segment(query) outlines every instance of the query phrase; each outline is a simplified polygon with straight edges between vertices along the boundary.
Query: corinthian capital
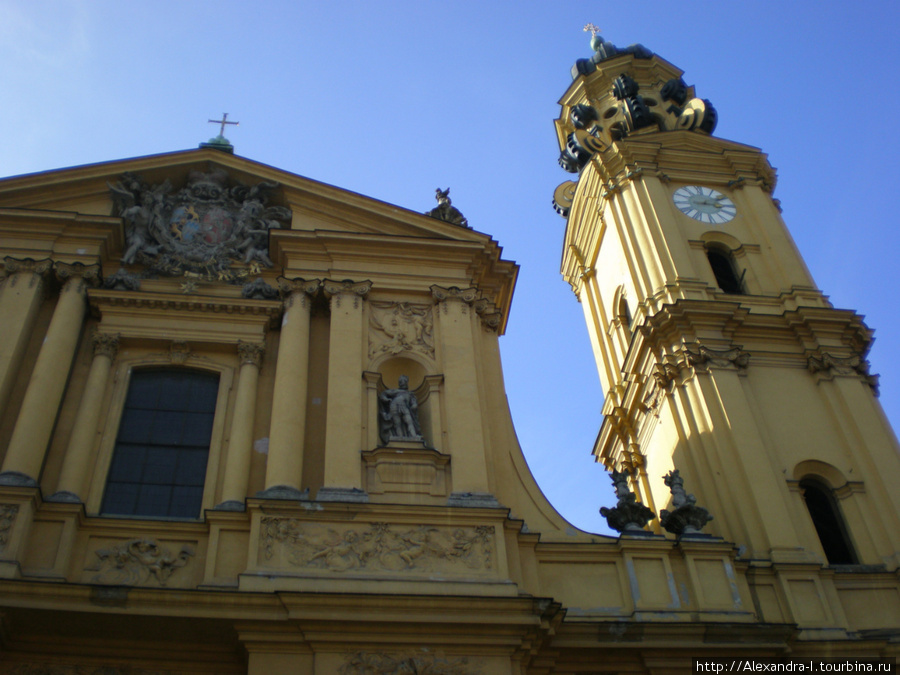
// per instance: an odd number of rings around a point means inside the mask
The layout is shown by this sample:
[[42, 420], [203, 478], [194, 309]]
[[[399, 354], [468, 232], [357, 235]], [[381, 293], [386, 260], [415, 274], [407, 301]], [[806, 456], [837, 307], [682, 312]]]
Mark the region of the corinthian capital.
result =
[[239, 341], [237, 348], [242, 364], [251, 364], [257, 367], [261, 365], [262, 358], [266, 347], [262, 344]]
[[108, 357], [111, 361], [115, 359], [118, 349], [120, 336], [117, 334], [103, 333], [96, 330], [92, 336], [94, 356], [100, 355]]

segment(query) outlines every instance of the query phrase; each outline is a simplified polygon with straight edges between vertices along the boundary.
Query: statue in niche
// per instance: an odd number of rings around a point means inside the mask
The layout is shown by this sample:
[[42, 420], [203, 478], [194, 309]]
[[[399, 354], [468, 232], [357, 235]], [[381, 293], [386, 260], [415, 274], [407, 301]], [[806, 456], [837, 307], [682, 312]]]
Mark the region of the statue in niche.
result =
[[418, 404], [416, 396], [408, 387], [409, 379], [406, 375], [400, 375], [398, 382], [398, 388], [385, 390], [379, 394], [379, 423], [380, 437], [383, 444], [387, 445], [391, 440], [418, 441], [424, 442], [418, 420]]

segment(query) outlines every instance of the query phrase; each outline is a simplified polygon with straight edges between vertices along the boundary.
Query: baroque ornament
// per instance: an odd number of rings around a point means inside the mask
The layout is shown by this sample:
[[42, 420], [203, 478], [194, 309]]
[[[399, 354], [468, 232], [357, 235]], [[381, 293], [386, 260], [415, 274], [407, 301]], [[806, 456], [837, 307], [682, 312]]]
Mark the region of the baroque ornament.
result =
[[664, 483], [670, 488], [674, 510], [670, 511], [665, 509], [660, 512], [660, 522], [664, 529], [678, 536], [697, 534], [714, 517], [704, 508], [696, 505], [696, 497], [692, 494], [687, 494], [684, 489], [684, 480], [680, 476], [679, 470], [671, 471], [664, 476]]
[[152, 577], [158, 582], [160, 586], [164, 586], [174, 571], [186, 565], [194, 554], [194, 550], [185, 544], [177, 555], [172, 555], [170, 551], [162, 547], [153, 539], [133, 539], [107, 548], [99, 549], [94, 552], [98, 560], [93, 566], [85, 569], [99, 572], [91, 578], [92, 583], [135, 586], [145, 583]]
[[636, 501], [636, 495], [628, 488], [628, 479], [631, 474], [627, 471], [621, 472], [614, 470], [611, 476], [617, 498], [617, 504], [614, 508], [601, 507], [600, 513], [607, 521], [610, 528], [621, 533], [644, 533], [643, 529], [649, 521], [655, 517], [653, 511], [643, 504]]
[[232, 281], [247, 277], [250, 272], [247, 268], [232, 270], [232, 266], [242, 263], [253, 270], [274, 265], [268, 255], [268, 235], [270, 230], [279, 228], [292, 217], [290, 210], [284, 207], [267, 205], [269, 197], [278, 185], [274, 183], [261, 182], [253, 186], [238, 184], [229, 186], [229, 177], [222, 169], [207, 172], [193, 171], [189, 174], [187, 185], [173, 194], [170, 181], [150, 187], [141, 177], [131, 173], [125, 173], [117, 183], [109, 185], [114, 205], [113, 213], [125, 221], [126, 247], [122, 260], [124, 264], [142, 263], [155, 273], [167, 276], [180, 276], [187, 272], [204, 276], [207, 280]]
[[437, 655], [423, 650], [421, 654], [395, 654], [358, 652], [348, 656], [346, 662], [339, 671], [340, 675], [478, 675], [481, 671], [465, 657], [454, 658]]
[[280, 517], [264, 517], [261, 522], [260, 543], [266, 560], [271, 560], [275, 554], [276, 546], [280, 547], [287, 562], [294, 566], [333, 572], [345, 572], [355, 570], [390, 572], [409, 570], [428, 572], [436, 570], [486, 570], [492, 568], [494, 530], [493, 526], [447, 528], [424, 525], [394, 529], [387, 523], [372, 523], [365, 529], [333, 529], [324, 525]]
[[373, 358], [381, 354], [399, 355], [408, 351], [417, 352], [434, 359], [434, 343], [432, 310], [430, 306], [401, 302], [384, 302], [372, 301], [370, 307], [369, 357]]
[[10, 533], [19, 509], [19, 505], [4, 504], [0, 506], [0, 552], [5, 548], [9, 540]]

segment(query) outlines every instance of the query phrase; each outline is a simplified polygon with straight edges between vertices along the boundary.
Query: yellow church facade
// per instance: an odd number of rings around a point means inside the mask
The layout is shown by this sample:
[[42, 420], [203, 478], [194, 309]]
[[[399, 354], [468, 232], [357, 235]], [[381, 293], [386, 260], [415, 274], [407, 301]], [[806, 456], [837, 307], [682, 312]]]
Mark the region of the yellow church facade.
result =
[[584, 308], [607, 400], [595, 454], [616, 475], [619, 504], [607, 514], [618, 538], [577, 531], [548, 504], [523, 461], [506, 401], [498, 347], [511, 309], [517, 270], [490, 236], [470, 228], [444, 192], [431, 214], [419, 214], [235, 156], [226, 144], [0, 180], [0, 673], [496, 674], [690, 672], [692, 659], [719, 657], [896, 657], [900, 647], [900, 502], [891, 487], [900, 479], [900, 455], [863, 359], [872, 334], [855, 312], [833, 309], [807, 272], [773, 201], [774, 173], [759, 150], [713, 137], [715, 110], [681, 82], [681, 71], [639, 47], [621, 51], [595, 37], [595, 57], [579, 62], [557, 123], [563, 167], [578, 176], [556, 189], [556, 206], [567, 218], [562, 271]]

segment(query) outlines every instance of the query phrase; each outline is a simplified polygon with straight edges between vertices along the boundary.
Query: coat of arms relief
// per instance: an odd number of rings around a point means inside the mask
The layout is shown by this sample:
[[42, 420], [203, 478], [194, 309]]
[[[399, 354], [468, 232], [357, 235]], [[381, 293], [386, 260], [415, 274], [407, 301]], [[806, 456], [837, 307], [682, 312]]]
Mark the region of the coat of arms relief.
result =
[[432, 307], [428, 305], [403, 302], [388, 302], [370, 301], [369, 357], [373, 359], [383, 354], [395, 356], [401, 355], [405, 352], [417, 352], [432, 359], [434, 358], [434, 345]]
[[132, 173], [124, 173], [117, 183], [109, 185], [113, 202], [113, 214], [122, 217], [125, 225], [126, 245], [122, 260], [125, 265], [141, 263], [152, 273], [167, 276], [201, 276], [211, 280], [234, 282], [273, 264], [268, 254], [269, 231], [290, 222], [291, 210], [267, 203], [278, 184], [265, 182], [250, 186], [231, 181], [226, 171], [215, 169], [209, 172], [191, 171], [186, 185], [175, 192], [169, 180], [150, 186], [142, 177]]

